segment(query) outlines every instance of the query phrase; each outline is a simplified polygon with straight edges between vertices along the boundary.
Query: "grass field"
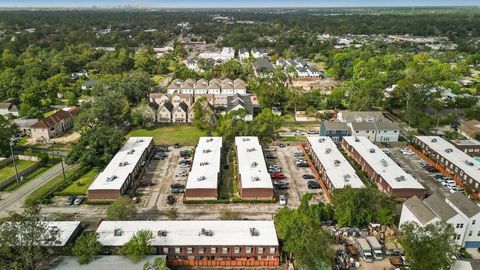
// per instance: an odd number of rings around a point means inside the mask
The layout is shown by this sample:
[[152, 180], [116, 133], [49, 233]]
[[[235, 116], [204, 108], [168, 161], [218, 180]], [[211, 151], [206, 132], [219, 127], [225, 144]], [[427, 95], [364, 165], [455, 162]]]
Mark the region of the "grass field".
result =
[[53, 166], [59, 162], [56, 158], [55, 160], [51, 160], [45, 165], [41, 166], [35, 170], [31, 173], [24, 177], [24, 180], [20, 182], [19, 183], [15, 182], [3, 188], [3, 191], [5, 191], [9, 192], [14, 191], [38, 176], [49, 169]]
[[142, 136], [149, 136], [154, 137], [155, 144], [166, 144], [171, 145], [177, 143], [183, 145], [187, 145], [192, 146], [197, 144], [200, 136], [206, 136], [204, 132], [193, 126], [189, 125], [166, 125], [166, 126], [149, 129], [135, 129], [128, 133], [127, 137]]
[[79, 195], [85, 195], [88, 188], [99, 172], [97, 168], [93, 168], [77, 180], [72, 183], [59, 193], [62, 193], [60, 194]]
[[[0, 168], [0, 182], [2, 182], [11, 177], [15, 175], [15, 170], [13, 164], [14, 163], [10, 163]], [[16, 160], [16, 164], [18, 172], [20, 172], [34, 164], [36, 162], [24, 160]]]
[[[49, 195], [47, 194], [51, 194], [55, 191], [60, 188], [61, 185], [65, 183], [64, 179], [63, 174], [61, 174], [49, 181], [39, 188], [37, 189], [26, 198], [25, 203], [26, 205], [30, 205], [35, 202], [43, 199]], [[71, 169], [65, 173], [67, 180], [75, 174], [76, 169]]]

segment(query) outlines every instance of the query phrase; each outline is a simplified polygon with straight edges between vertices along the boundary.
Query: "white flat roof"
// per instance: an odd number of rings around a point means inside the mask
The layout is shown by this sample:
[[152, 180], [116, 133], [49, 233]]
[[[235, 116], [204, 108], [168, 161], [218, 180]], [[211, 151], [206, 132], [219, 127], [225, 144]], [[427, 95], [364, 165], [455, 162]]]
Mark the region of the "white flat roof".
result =
[[260, 145], [257, 137], [241, 136], [239, 137], [235, 137], [235, 142], [238, 160], [238, 170], [241, 177], [241, 184], [242, 188], [273, 188], [272, 181], [267, 169], [261, 145]]
[[464, 173], [468, 175], [473, 178], [476, 182], [480, 182], [480, 163], [474, 158], [468, 155], [464, 152], [460, 150], [450, 143], [442, 138], [438, 136], [416, 136], [417, 139], [421, 141], [444, 158], [457, 167], [464, 171]]
[[119, 150], [106, 167], [96, 178], [90, 186], [88, 190], [119, 190], [122, 186], [141, 158], [143, 154], [153, 140], [153, 137], [130, 137], [122, 148]]
[[348, 185], [354, 188], [365, 188], [365, 186], [352, 167], [341, 153], [332, 139], [327, 136], [306, 136], [309, 142], [313, 151], [324, 168], [326, 173], [335, 189], [339, 189]]
[[218, 183], [218, 177], [220, 170], [221, 157], [222, 141], [222, 137], [200, 137], [195, 153], [191, 170], [188, 176], [186, 187], [186, 189], [217, 189]]
[[[58, 233], [56, 242], [47, 246], [65, 246], [75, 231], [80, 225], [80, 221], [41, 221], [42, 227], [47, 227], [48, 229], [57, 228], [59, 233]], [[8, 223], [12, 226], [16, 226], [15, 227], [19, 226], [20, 230], [23, 227], [22, 222], [15, 222], [13, 223]], [[39, 239], [43, 239], [43, 236], [42, 238]]]
[[411, 175], [407, 173], [387, 155], [377, 146], [365, 137], [361, 136], [348, 136], [342, 138], [350, 145], [354, 148], [373, 169], [378, 174], [385, 180], [392, 189], [424, 189], [424, 187]]
[[[273, 221], [252, 221], [236, 220], [232, 221], [222, 220], [191, 220], [189, 221], [104, 221], [98, 226], [97, 231], [100, 244], [107, 246], [121, 246], [128, 242], [133, 235], [140, 230], [148, 230], [152, 231], [154, 237], [151, 243], [152, 246], [234, 246], [238, 245], [267, 246], [278, 246], [278, 239]], [[255, 228], [258, 233], [257, 237], [251, 235], [251, 228]], [[211, 233], [211, 237], [202, 233], [202, 229]], [[119, 229], [119, 236], [114, 235], [114, 229]], [[166, 231], [166, 235], [163, 237], [159, 231]]]

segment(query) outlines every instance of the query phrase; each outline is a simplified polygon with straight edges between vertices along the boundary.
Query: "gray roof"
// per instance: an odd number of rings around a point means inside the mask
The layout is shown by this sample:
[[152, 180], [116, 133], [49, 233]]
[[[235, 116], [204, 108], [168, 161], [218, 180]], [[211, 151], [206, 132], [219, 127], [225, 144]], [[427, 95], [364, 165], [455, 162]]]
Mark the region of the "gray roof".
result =
[[342, 111], [341, 114], [344, 121], [349, 122], [356, 121], [361, 119], [362, 121], [366, 121], [366, 119], [372, 118], [376, 121], [383, 121], [385, 118], [382, 112], [380, 111]]
[[246, 48], [242, 48], [240, 49], [239, 50], [239, 54], [248, 53], [249, 53], [249, 50]]
[[168, 111], [172, 112], [174, 108], [173, 104], [169, 101], [165, 101], [161, 106], [160, 104], [160, 108], [163, 107], [165, 107]]
[[97, 85], [98, 83], [97, 81], [93, 80], [89, 80], [85, 82], [84, 81], [83, 86], [88, 87], [93, 87]]
[[126, 257], [122, 256], [109, 255], [107, 256], [100, 256], [91, 262], [87, 264], [81, 265], [78, 262], [76, 257], [72, 256], [60, 256], [52, 260], [49, 264], [45, 269], [62, 270], [81, 270], [86, 269], [104, 270], [119, 269], [142, 270], [145, 263], [148, 262], [152, 263], [158, 258], [165, 258], [165, 256], [148, 256], [142, 259], [138, 262], [134, 263]]
[[423, 201], [441, 220], [447, 221], [458, 214], [454, 209], [445, 202], [445, 198], [439, 194], [435, 193]]
[[390, 121], [386, 119], [382, 121], [375, 121], [374, 123], [376, 126], [378, 130], [399, 130], [399, 126], [398, 123]]
[[417, 219], [417, 220], [423, 224], [420, 225], [423, 225], [429, 222], [437, 217], [434, 212], [429, 209], [422, 201], [422, 200], [415, 196], [404, 202], [404, 204], [412, 213]]
[[31, 127], [33, 125], [39, 121], [36, 119], [20, 118], [22, 119], [15, 119], [13, 120], [15, 125], [22, 129], [27, 129]]
[[464, 214], [469, 218], [473, 217], [474, 216], [479, 213], [480, 213], [480, 207], [471, 200], [465, 196], [462, 192], [456, 192], [452, 194], [446, 199], [449, 201]]
[[351, 123], [353, 130], [376, 130], [376, 126], [375, 123], [369, 122], [353, 122]]
[[253, 64], [254, 69], [258, 72], [261, 71], [274, 71], [274, 67], [268, 59], [264, 58], [257, 58]]
[[249, 114], [253, 115], [254, 110], [253, 107], [254, 107], [251, 101], [251, 96], [249, 95], [244, 95], [234, 94], [236, 95], [228, 96], [227, 99], [227, 111], [229, 111], [239, 105], [246, 109]]
[[348, 123], [342, 122], [329, 122], [325, 121], [321, 123], [324, 125], [324, 126], [326, 130], [341, 130], [348, 131], [350, 130], [347, 124]]

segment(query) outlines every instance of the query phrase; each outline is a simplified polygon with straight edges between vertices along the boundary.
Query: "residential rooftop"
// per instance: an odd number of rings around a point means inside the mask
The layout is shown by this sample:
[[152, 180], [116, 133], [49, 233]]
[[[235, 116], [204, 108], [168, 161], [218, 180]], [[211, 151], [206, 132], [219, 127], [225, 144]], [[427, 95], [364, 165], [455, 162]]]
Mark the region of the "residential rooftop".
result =
[[241, 184], [242, 188], [273, 188], [273, 186], [270, 175], [267, 170], [262, 148], [257, 137], [239, 136], [241, 137], [235, 137], [235, 143], [238, 161], [238, 169], [241, 176]]
[[[154, 237], [151, 242], [151, 246], [260, 246], [278, 246], [278, 239], [273, 221], [243, 220], [225, 221], [227, 220], [190, 220], [186, 221], [102, 221], [97, 230], [99, 237], [99, 242], [105, 246], [121, 246], [128, 242], [134, 234], [140, 230], [148, 230], [152, 231]], [[257, 232], [252, 235], [252, 231]]]
[[377, 174], [379, 174], [388, 184], [393, 189], [424, 189], [424, 187], [411, 175], [407, 173], [387, 155], [377, 146], [365, 137], [361, 136], [348, 136], [342, 138], [355, 149]]
[[327, 175], [333, 185], [336, 189], [344, 188], [346, 186], [350, 186], [353, 188], [364, 188], [365, 186], [356, 173], [354, 169], [341, 153], [332, 139], [327, 136], [306, 136], [309, 142], [313, 151], [324, 168]]
[[186, 189], [198, 188], [199, 189], [205, 188], [206, 189], [216, 189], [218, 185], [218, 180], [220, 169], [221, 157], [222, 141], [222, 137], [200, 137], [195, 153], [191, 170], [188, 176], [186, 187]]
[[433, 220], [437, 217], [434, 212], [425, 205], [422, 201], [422, 200], [415, 196], [413, 196], [404, 202], [404, 204], [416, 218], [416, 219], [423, 224], [420, 225], [425, 225]]
[[439, 136], [417, 136], [415, 137], [426, 145], [431, 149], [436, 152], [449, 162], [453, 164], [460, 169], [466, 174], [476, 181], [480, 183], [480, 163], [472, 157], [467, 154]]
[[470, 199], [467, 197], [461, 192], [456, 192], [447, 197], [447, 201], [448, 201], [454, 206], [462, 213], [469, 218], [471, 218], [479, 213], [480, 213], [480, 207]]
[[138, 163], [141, 159], [145, 151], [153, 141], [153, 137], [130, 137], [125, 144], [116, 154], [102, 172], [98, 175], [90, 186], [88, 190], [119, 190], [123, 185]]

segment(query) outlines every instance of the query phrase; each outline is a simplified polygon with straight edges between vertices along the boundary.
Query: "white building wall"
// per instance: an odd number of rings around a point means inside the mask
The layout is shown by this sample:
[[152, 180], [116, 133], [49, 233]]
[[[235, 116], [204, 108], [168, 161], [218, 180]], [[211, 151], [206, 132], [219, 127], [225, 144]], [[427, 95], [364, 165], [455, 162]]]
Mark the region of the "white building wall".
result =
[[376, 136], [375, 141], [380, 142], [397, 142], [399, 138], [399, 131], [396, 132], [392, 130], [386, 130], [388, 131], [383, 130], [379, 130], [376, 132]]
[[[464, 243], [468, 248], [471, 244], [476, 245], [473, 247], [480, 247], [480, 213], [473, 217], [468, 220], [468, 224], [466, 228]], [[470, 234], [471, 231], [471, 236]]]
[[[457, 244], [463, 246], [467, 229], [468, 221], [465, 217], [459, 214], [458, 214], [446, 222], [450, 224], [451, 224], [455, 231], [456, 237], [455, 240]], [[458, 224], [463, 224], [463, 228], [462, 226], [458, 226], [460, 228], [457, 228], [457, 223]], [[458, 239], [457, 235], [460, 235]]]

